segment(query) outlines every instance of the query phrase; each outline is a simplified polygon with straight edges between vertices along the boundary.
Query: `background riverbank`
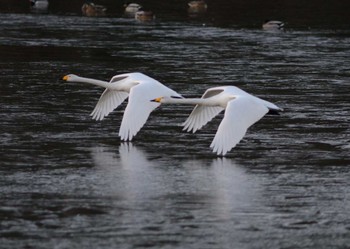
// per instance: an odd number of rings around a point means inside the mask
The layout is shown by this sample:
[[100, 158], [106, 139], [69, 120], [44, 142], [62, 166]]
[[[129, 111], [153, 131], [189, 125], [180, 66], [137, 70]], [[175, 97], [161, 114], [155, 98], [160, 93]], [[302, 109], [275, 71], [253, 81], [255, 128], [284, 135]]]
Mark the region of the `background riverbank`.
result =
[[[268, 0], [262, 1], [250, 0], [240, 1], [208, 0], [208, 14], [205, 16], [206, 20], [221, 26], [239, 25], [245, 27], [253, 27], [261, 24], [266, 19], [274, 19], [281, 20], [287, 23], [290, 28], [313, 28], [326, 27], [332, 29], [348, 29], [350, 26], [350, 19], [349, 15], [350, 5], [350, 1], [342, 0], [328, 1], [318, 1], [314, 0], [306, 1], [302, 1], [280, 0], [282, 1]], [[145, 7], [154, 11], [158, 19], [165, 20], [177, 20], [186, 18], [187, 1], [182, 0], [178, 1], [161, 1], [157, 0], [143, 1], [136, 1]], [[85, 1], [81, 0], [50, 0], [49, 13], [53, 14], [72, 15], [81, 15], [81, 7]], [[15, 0], [0, 0], [0, 12], [23, 13], [29, 12], [29, 1]], [[96, 0], [95, 3], [105, 5], [108, 9], [107, 13], [112, 17], [117, 17], [122, 15], [124, 1], [100, 0]]]

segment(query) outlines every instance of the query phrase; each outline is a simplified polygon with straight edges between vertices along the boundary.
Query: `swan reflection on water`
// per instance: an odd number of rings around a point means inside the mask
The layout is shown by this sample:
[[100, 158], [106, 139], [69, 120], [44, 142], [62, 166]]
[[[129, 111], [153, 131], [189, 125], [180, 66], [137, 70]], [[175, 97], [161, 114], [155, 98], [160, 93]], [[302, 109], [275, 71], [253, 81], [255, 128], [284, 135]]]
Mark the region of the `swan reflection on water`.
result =
[[[111, 192], [126, 201], [128, 208], [133, 209], [140, 206], [157, 209], [161, 207], [166, 209], [166, 212], [173, 212], [180, 209], [189, 211], [199, 204], [202, 212], [208, 212], [212, 213], [219, 219], [232, 217], [232, 212], [245, 212], [247, 207], [254, 206], [254, 202], [258, 200], [260, 195], [258, 186], [259, 182], [248, 174], [246, 169], [236, 164], [233, 159], [225, 158], [219, 158], [212, 160], [205, 159], [191, 160], [178, 160], [173, 158], [155, 157], [149, 155], [138, 147], [129, 142], [127, 143], [121, 143], [118, 150], [111, 147], [101, 147], [93, 148], [91, 152], [96, 167], [100, 173], [100, 181], [108, 184], [103, 186], [102, 193], [106, 193]], [[170, 206], [172, 210], [168, 210]]]

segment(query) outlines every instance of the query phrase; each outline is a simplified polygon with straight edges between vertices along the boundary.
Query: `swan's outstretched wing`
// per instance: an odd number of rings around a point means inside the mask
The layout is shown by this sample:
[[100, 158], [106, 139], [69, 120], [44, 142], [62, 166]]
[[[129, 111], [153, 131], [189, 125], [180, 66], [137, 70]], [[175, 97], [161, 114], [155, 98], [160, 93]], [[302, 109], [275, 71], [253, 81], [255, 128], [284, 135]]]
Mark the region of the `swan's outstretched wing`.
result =
[[182, 125], [184, 126], [183, 130], [185, 130], [188, 132], [192, 131], [193, 133], [200, 129], [222, 111], [225, 109], [223, 108], [218, 106], [218, 107], [209, 106], [197, 105], [193, 110], [190, 115], [187, 119]]
[[225, 86], [226, 91], [231, 93], [232, 94], [237, 96], [237, 95], [249, 97], [254, 98], [257, 102], [262, 104], [269, 108], [270, 110], [274, 110], [278, 112], [278, 111], [282, 111], [284, 110], [280, 108], [274, 104], [270, 102], [255, 96], [250, 94], [239, 88], [234, 86], [227, 86], [226, 88]]
[[131, 88], [127, 106], [125, 110], [119, 132], [119, 136], [121, 137], [121, 140], [127, 141], [132, 139], [142, 127], [146, 122], [151, 112], [160, 105], [160, 103], [149, 101], [160, 96], [180, 96], [176, 92], [156, 81], [152, 79], [149, 79]]
[[[114, 90], [106, 89], [102, 94], [92, 113], [90, 114], [94, 120], [101, 120], [105, 117], [122, 103], [128, 96], [128, 95], [127, 91], [118, 91]], [[109, 83], [110, 84], [118, 84], [121, 82], [125, 82], [125, 78], [127, 80], [132, 80], [130, 76], [133, 74], [128, 73], [130, 74], [122, 74], [113, 76]]]
[[101, 120], [105, 117], [116, 108], [128, 97], [128, 93], [127, 92], [117, 91], [106, 89], [101, 96], [93, 111], [90, 115], [91, 115], [93, 119], [97, 120]]
[[283, 111], [283, 109], [278, 107], [278, 106], [270, 102], [257, 97], [253, 96], [255, 99], [264, 105], [270, 110], [276, 111], [277, 113], [281, 111]]
[[[225, 109], [219, 106], [212, 106], [196, 105], [190, 115], [187, 119], [182, 125], [184, 126], [183, 130], [185, 130], [188, 132], [192, 131], [193, 133], [200, 129], [206, 124], [210, 121], [222, 111]], [[223, 87], [215, 87], [209, 89], [203, 94], [201, 98], [203, 99], [207, 98], [212, 97], [224, 91], [226, 89]]]
[[225, 113], [225, 115], [210, 146], [218, 155], [224, 155], [236, 145], [244, 136], [248, 128], [263, 117], [268, 111], [268, 108], [263, 104], [257, 101], [249, 96], [237, 96], [236, 98], [228, 102]]

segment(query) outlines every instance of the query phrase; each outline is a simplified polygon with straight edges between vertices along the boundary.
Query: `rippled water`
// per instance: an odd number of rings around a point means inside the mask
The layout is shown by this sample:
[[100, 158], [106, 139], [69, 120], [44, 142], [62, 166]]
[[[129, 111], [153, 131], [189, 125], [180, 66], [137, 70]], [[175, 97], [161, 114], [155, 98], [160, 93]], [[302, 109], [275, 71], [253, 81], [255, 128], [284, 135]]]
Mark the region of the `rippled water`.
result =
[[[327, 30], [290, 30], [278, 33], [264, 32], [258, 29], [244, 29], [236, 26], [220, 27], [198, 22], [158, 22], [147, 24], [116, 18], [91, 19], [74, 16], [45, 16], [2, 14], [0, 18], [0, 60], [1, 108], [0, 117], [1, 135], [0, 198], [0, 247], [7, 248], [346, 248], [350, 243], [350, 171], [349, 144], [350, 88], [349, 78], [350, 32]], [[101, 122], [92, 121], [89, 115], [103, 90], [89, 85], [62, 82], [61, 77], [69, 72], [106, 81], [116, 74], [138, 70], [157, 79], [186, 96], [200, 96], [208, 87], [231, 84], [236, 85], [253, 94], [275, 103], [286, 110], [281, 116], [264, 118], [250, 129], [243, 141], [224, 158], [216, 157], [208, 147], [220, 121], [220, 116], [196, 134], [185, 134], [179, 125], [191, 111], [190, 106], [163, 106], [153, 113], [146, 125], [131, 143], [121, 143], [117, 136], [124, 105]]]

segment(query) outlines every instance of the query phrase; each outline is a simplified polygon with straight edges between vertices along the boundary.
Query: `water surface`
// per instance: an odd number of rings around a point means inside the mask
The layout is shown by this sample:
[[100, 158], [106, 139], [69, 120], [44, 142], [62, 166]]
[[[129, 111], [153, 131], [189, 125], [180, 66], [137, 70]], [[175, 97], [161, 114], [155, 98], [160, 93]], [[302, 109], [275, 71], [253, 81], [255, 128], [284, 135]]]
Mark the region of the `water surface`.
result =
[[[349, 70], [350, 33], [346, 30], [336, 31], [328, 29], [297, 30], [275, 33], [237, 27], [221, 27], [209, 23], [182, 21], [158, 21], [148, 24], [117, 18], [90, 19], [77, 16], [2, 14], [0, 32], [1, 136], [0, 197], [2, 201], [0, 209], [0, 239], [2, 248], [280, 248], [346, 248], [350, 242], [349, 197], [350, 187]], [[89, 115], [103, 90], [90, 85], [62, 82], [62, 76], [69, 73], [105, 80], [116, 74], [134, 71], [144, 72], [188, 97], [198, 97], [209, 87], [233, 84], [255, 95], [275, 103], [286, 110], [278, 117], [266, 117], [249, 129], [243, 141], [224, 158], [215, 156], [209, 147], [222, 115], [195, 134], [183, 133], [180, 126], [192, 110], [190, 106], [163, 106], [154, 112], [145, 126], [132, 143], [121, 143], [117, 135], [125, 104], [101, 122], [92, 121]]]

